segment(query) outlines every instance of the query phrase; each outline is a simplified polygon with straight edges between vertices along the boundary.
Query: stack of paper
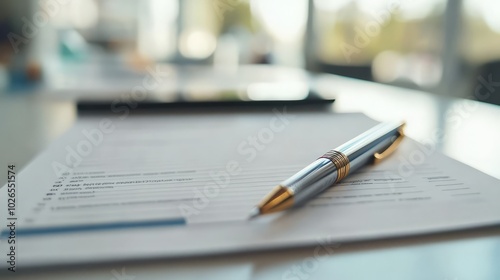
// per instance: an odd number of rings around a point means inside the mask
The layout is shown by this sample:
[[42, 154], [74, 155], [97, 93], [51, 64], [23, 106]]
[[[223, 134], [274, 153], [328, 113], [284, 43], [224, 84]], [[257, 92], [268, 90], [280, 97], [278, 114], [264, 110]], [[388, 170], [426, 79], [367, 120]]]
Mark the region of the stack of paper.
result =
[[[374, 126], [376, 122], [360, 114], [290, 113], [283, 108], [267, 113], [143, 116], [119, 118], [92, 117], [80, 119], [75, 126], [24, 169], [18, 177], [16, 199], [16, 254], [21, 261], [20, 266], [30, 266], [200, 255], [354, 241], [452, 230], [500, 224], [500, 184], [497, 180], [435, 152], [432, 148], [419, 145], [410, 139], [406, 139], [396, 153], [380, 165], [367, 167], [350, 176], [303, 207], [249, 221], [247, 217], [249, 211], [271, 188], [326, 152]], [[8, 250], [9, 229], [2, 226], [2, 253]], [[8, 220], [6, 207], [2, 207], [0, 218], [3, 224]], [[1, 189], [3, 201], [7, 199], [7, 186]], [[0, 266], [9, 265], [5, 260]]]

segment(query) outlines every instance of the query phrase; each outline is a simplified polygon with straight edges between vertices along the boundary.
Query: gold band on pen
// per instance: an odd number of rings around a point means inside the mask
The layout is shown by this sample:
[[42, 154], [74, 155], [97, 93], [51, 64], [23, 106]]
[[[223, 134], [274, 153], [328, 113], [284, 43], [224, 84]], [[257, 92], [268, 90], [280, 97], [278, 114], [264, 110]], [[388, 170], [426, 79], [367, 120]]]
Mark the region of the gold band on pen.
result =
[[337, 178], [335, 182], [336, 183], [340, 181], [348, 175], [350, 168], [350, 163], [348, 157], [344, 154], [338, 151], [334, 150], [330, 150], [330, 151], [326, 153], [322, 156], [319, 158], [324, 158], [328, 159], [336, 166], [337, 170]]

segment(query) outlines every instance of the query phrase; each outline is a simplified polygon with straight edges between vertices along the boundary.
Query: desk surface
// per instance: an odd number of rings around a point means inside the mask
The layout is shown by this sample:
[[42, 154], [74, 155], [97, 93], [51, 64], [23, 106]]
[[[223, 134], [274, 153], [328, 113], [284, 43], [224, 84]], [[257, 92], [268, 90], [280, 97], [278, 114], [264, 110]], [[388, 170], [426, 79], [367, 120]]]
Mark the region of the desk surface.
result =
[[[461, 232], [350, 244], [337, 244], [330, 254], [319, 258], [314, 257], [315, 247], [259, 253], [171, 261], [157, 260], [145, 263], [107, 264], [97, 267], [82, 267], [66, 268], [56, 271], [34, 271], [26, 275], [16, 274], [24, 279], [181, 279], [185, 278], [222, 279], [222, 275], [235, 279], [376, 279], [382, 276], [386, 279], [438, 279], [447, 280], [478, 279], [500, 279], [500, 227]], [[347, 112], [360, 111], [377, 120], [404, 119], [408, 122], [408, 134], [419, 141], [435, 144], [441, 152], [495, 177], [500, 179], [500, 130], [494, 120], [500, 120], [500, 107], [477, 102], [438, 97], [431, 94], [387, 86], [330, 75], [320, 75], [311, 78], [311, 82], [321, 94], [332, 96], [337, 99], [333, 107], [333, 112]], [[0, 128], [1, 134], [0, 163], [3, 167], [10, 162], [23, 167], [39, 152], [71, 126], [77, 117], [74, 102], [44, 92], [0, 96]], [[244, 74], [247, 82], [252, 79], [254, 68]], [[287, 69], [272, 69], [278, 75], [287, 75]], [[4, 183], [6, 179], [3, 173], [0, 182]]]

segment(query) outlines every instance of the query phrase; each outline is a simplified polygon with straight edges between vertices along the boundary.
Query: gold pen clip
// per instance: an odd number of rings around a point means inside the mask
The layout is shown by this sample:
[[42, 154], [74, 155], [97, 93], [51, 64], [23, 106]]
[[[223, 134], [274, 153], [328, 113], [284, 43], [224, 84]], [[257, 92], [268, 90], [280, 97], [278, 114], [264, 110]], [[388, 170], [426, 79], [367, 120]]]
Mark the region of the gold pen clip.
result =
[[394, 152], [400, 144], [404, 137], [404, 129], [406, 125], [406, 123], [404, 123], [399, 127], [398, 131], [399, 135], [388, 148], [386, 148], [383, 152], [374, 154], [374, 164], [377, 164]]

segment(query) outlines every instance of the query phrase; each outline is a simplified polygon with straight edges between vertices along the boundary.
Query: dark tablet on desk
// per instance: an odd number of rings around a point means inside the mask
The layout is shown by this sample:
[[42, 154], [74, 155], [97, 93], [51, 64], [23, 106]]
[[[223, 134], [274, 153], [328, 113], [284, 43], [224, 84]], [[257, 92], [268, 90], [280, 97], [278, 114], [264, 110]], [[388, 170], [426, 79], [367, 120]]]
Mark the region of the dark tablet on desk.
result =
[[120, 95], [114, 95], [112, 98], [108, 96], [85, 98], [85, 96], [80, 96], [77, 101], [78, 112], [107, 111], [116, 111], [127, 108], [134, 110], [148, 110], [152, 109], [159, 110], [207, 108], [221, 109], [228, 108], [258, 108], [282, 106], [299, 107], [310, 107], [325, 108], [330, 106], [334, 101], [334, 99], [321, 96], [307, 86], [295, 84], [265, 83], [258, 83], [250, 85], [244, 89], [234, 90], [183, 90], [175, 92], [146, 92], [124, 93]]

